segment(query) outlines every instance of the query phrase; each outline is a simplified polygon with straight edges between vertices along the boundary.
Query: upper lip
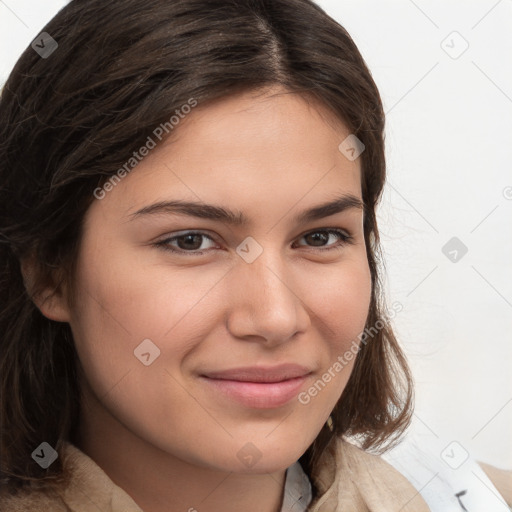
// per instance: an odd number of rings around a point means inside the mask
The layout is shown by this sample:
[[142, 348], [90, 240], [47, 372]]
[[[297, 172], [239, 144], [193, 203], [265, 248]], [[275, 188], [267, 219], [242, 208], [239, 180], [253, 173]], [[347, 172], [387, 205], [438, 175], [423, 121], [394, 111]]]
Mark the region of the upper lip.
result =
[[201, 374], [206, 377], [216, 379], [266, 383], [279, 382], [304, 376], [312, 372], [311, 370], [301, 365], [295, 364], [284, 364], [276, 366], [263, 366], [241, 367], [231, 369], [216, 371], [209, 371]]

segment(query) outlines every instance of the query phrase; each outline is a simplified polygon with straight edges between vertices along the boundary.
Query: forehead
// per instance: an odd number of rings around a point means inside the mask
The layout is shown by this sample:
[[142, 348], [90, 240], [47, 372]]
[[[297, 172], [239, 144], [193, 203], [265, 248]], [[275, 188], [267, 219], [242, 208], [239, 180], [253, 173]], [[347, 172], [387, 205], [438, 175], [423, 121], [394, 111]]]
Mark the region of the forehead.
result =
[[276, 212], [300, 202], [303, 208], [347, 193], [361, 198], [360, 175], [360, 158], [350, 161], [337, 147], [350, 134], [346, 126], [322, 105], [295, 94], [278, 94], [272, 91], [266, 94], [247, 92], [198, 106], [181, 119], [169, 138], [163, 140], [101, 201], [102, 207], [123, 210], [123, 216], [127, 217], [146, 205], [148, 201], [167, 200], [171, 198], [219, 204], [230, 204], [239, 211], [252, 207], [273, 205]]

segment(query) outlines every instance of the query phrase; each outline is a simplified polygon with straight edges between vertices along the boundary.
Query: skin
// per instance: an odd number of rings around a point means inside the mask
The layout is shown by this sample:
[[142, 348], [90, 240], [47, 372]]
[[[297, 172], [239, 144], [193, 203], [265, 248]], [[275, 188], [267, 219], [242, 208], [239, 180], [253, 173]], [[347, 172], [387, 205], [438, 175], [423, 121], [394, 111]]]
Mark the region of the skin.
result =
[[[64, 289], [38, 307], [50, 319], [70, 323], [81, 364], [81, 426], [76, 444], [144, 509], [159, 512], [196, 510], [215, 511], [280, 512], [286, 468], [298, 460], [319, 433], [347, 383], [354, 361], [349, 362], [306, 406], [294, 399], [280, 407], [264, 409], [244, 406], [212, 391], [198, 376], [199, 371], [293, 362], [307, 366], [313, 371], [299, 391], [305, 391], [327, 371], [364, 329], [371, 297], [371, 282], [364, 239], [362, 210], [354, 208], [302, 225], [292, 219], [300, 212], [349, 192], [362, 200], [360, 158], [350, 162], [337, 148], [350, 132], [322, 106], [276, 88], [263, 94], [243, 93], [197, 107], [177, 126], [170, 139], [163, 141], [101, 200], [95, 200], [87, 212], [76, 272], [77, 298], [72, 307]], [[197, 201], [242, 211], [251, 221], [247, 226], [231, 226], [219, 221], [172, 214], [129, 216], [142, 207], [170, 198]], [[213, 238], [168, 243], [185, 254], [173, 253], [153, 244], [187, 230], [200, 230]], [[161, 355], [146, 367], [133, 354], [143, 339], [152, 339]], [[264, 249], [261, 255], [248, 264], [235, 250], [249, 235]], [[334, 234], [319, 243], [310, 235], [329, 227], [350, 233], [353, 242], [344, 244]], [[249, 468], [236, 455], [250, 441], [262, 457]]]

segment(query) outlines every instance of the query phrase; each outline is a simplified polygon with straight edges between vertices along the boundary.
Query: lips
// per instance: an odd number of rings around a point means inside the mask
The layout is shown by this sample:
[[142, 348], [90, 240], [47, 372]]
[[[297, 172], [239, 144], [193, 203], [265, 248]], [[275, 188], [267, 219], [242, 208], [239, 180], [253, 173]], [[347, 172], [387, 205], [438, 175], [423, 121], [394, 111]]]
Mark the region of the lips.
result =
[[303, 366], [294, 364], [285, 364], [280, 366], [270, 367], [241, 367], [227, 370], [206, 372], [200, 376], [201, 381], [206, 384], [207, 391], [216, 400], [227, 398], [228, 399], [249, 408], [260, 409], [269, 409], [281, 407], [290, 402], [298, 393], [312, 371]]
[[249, 382], [266, 383], [274, 383], [305, 376], [311, 372], [311, 370], [303, 366], [296, 364], [282, 364], [282, 365], [271, 367], [242, 367], [219, 371], [213, 371], [205, 372], [203, 376], [214, 379]]

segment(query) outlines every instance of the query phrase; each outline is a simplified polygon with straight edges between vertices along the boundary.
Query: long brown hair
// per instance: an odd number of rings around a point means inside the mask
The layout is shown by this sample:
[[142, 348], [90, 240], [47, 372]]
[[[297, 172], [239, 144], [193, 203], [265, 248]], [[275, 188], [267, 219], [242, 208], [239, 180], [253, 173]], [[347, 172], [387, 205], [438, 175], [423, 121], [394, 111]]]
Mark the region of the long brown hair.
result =
[[[255, 90], [276, 84], [320, 101], [366, 145], [361, 157], [363, 198], [365, 206], [364, 231], [372, 283], [371, 303], [366, 325], [369, 329], [380, 323], [370, 342], [361, 344], [349, 382], [332, 413], [333, 431], [325, 426], [300, 460], [304, 468], [311, 473], [332, 436], [353, 436], [366, 449], [385, 449], [410, 423], [413, 396], [411, 376], [386, 314], [379, 274], [382, 259], [375, 212], [385, 181], [384, 114], [378, 89], [357, 47], [345, 29], [310, 0], [124, 0], [72, 0], [42, 29], [57, 41], [59, 47], [44, 59], [31, 46], [25, 50], [9, 76], [0, 97], [0, 332], [1, 484], [13, 489], [29, 481], [42, 487], [57, 482], [62, 474], [60, 457], [45, 471], [32, 461], [31, 454], [43, 440], [59, 450], [64, 440], [72, 439], [79, 420], [79, 388], [77, 382], [77, 357], [69, 325], [45, 318], [30, 298], [52, 283], [56, 289], [65, 282], [71, 289], [84, 215], [94, 198], [94, 191], [112, 177], [154, 130], [194, 97], [199, 104], [245, 90]], [[28, 293], [19, 262], [30, 256], [37, 262], [36, 289]]]

